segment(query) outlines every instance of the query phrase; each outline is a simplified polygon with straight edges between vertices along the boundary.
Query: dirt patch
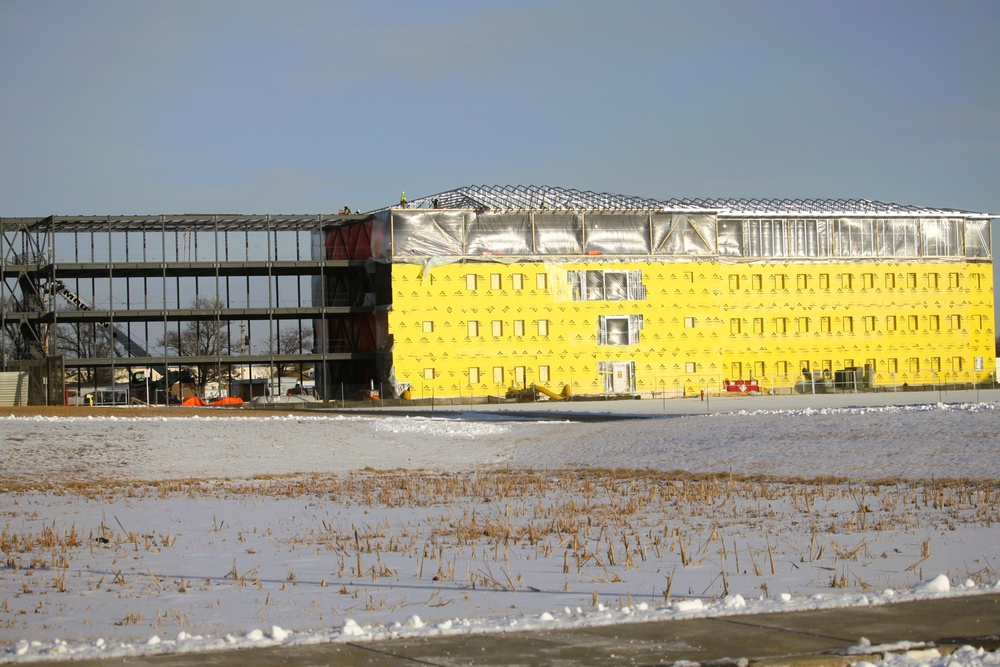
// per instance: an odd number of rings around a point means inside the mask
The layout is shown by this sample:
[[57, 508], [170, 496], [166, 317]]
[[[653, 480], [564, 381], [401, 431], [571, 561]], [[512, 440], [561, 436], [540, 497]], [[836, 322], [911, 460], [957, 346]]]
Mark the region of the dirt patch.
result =
[[0, 408], [0, 417], [31, 417], [35, 416], [56, 417], [76, 417], [80, 418], [97, 417], [134, 418], [167, 417], [188, 418], [198, 416], [260, 416], [260, 412], [251, 409], [227, 408], [148, 407], [106, 408], [83, 406], [6, 406]]

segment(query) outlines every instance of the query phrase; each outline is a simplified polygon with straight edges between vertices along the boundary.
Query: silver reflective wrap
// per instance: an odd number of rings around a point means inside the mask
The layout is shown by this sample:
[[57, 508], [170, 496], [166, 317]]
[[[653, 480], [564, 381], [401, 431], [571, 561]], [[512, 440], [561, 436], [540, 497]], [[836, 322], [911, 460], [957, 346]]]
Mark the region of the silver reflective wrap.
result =
[[918, 257], [920, 253], [920, 225], [917, 219], [900, 218], [880, 220], [878, 230], [879, 235], [877, 248], [879, 256], [894, 257]]
[[601, 213], [593, 213], [586, 216], [586, 230], [585, 251], [604, 254], [650, 255], [649, 214]]
[[833, 221], [833, 241], [832, 256], [842, 258], [867, 258], [876, 256], [876, 220], [872, 218], [841, 218]]
[[961, 244], [962, 221], [958, 219], [931, 219], [925, 218], [921, 220], [923, 232], [923, 256], [929, 256], [952, 257], [964, 255]]
[[533, 254], [531, 216], [525, 212], [497, 213], [486, 212], [469, 217], [466, 232], [466, 254], [471, 255], [498, 254], [506, 255], [510, 254], [519, 255]]
[[557, 211], [559, 212], [539, 212], [534, 215], [535, 236], [540, 253], [556, 255], [579, 254], [583, 253], [583, 224], [581, 215], [573, 212]]
[[710, 256], [716, 254], [716, 243], [717, 221], [715, 214], [709, 213], [660, 213], [652, 216], [652, 230], [654, 245], [653, 255], [683, 255]]
[[981, 220], [967, 219], [965, 225], [966, 257], [973, 258], [987, 258], [991, 257], [991, 246], [990, 225], [988, 220]]
[[882, 258], [991, 258], [988, 218], [933, 217], [867, 217], [863, 216], [813, 217], [748, 217], [693, 211], [632, 210], [628, 211], [424, 209], [389, 209], [373, 214], [372, 247], [374, 258], [385, 261], [453, 261], [458, 258], [502, 259], [529, 256], [567, 257], [593, 255], [611, 255], [635, 257], [705, 258], [712, 257], [757, 260], [782, 259], [825, 259], [858, 260]]

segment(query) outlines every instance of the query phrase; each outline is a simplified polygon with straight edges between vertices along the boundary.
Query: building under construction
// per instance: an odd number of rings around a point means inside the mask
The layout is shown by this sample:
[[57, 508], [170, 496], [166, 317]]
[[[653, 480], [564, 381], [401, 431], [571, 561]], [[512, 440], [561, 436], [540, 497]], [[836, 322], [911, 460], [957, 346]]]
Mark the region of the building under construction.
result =
[[829, 391], [990, 382], [995, 365], [992, 257], [988, 214], [888, 204], [866, 200], [655, 200], [546, 187], [465, 187], [359, 216], [168, 216], [1, 219], [4, 365], [38, 359], [68, 371], [147, 368], [162, 372], [193, 368], [196, 383], [284, 365], [313, 373], [319, 396], [336, 400], [370, 390], [416, 398], [524, 395], [690, 395], [705, 391]]

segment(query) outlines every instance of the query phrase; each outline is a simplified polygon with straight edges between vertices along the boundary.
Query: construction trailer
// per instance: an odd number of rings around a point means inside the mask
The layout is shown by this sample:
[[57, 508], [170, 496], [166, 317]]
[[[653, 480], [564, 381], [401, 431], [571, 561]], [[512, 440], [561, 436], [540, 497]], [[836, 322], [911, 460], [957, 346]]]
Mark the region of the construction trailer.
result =
[[[251, 215], [0, 218], [0, 361], [6, 370], [40, 369], [38, 403], [63, 401], [64, 387], [53, 387], [64, 368], [79, 393], [102, 382], [98, 375], [154, 367], [191, 369], [199, 385], [274, 375], [313, 376], [318, 397], [337, 400], [360, 395], [479, 398], [504, 395], [534, 386], [553, 395], [696, 395], [703, 392], [855, 391], [984, 383], [994, 381], [993, 276], [988, 214], [854, 200], [650, 199], [548, 187], [469, 186], [362, 215], [260, 216]], [[86, 309], [60, 296], [60, 284], [80, 298]]]

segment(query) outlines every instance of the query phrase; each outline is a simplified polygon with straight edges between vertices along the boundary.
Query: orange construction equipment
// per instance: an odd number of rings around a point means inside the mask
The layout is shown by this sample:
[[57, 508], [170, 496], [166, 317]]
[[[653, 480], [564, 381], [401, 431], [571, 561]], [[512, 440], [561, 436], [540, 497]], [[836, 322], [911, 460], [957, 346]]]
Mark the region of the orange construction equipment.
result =
[[243, 399], [237, 396], [232, 396], [212, 401], [210, 404], [212, 406], [224, 407], [231, 406], [239, 406], [244, 403]]

